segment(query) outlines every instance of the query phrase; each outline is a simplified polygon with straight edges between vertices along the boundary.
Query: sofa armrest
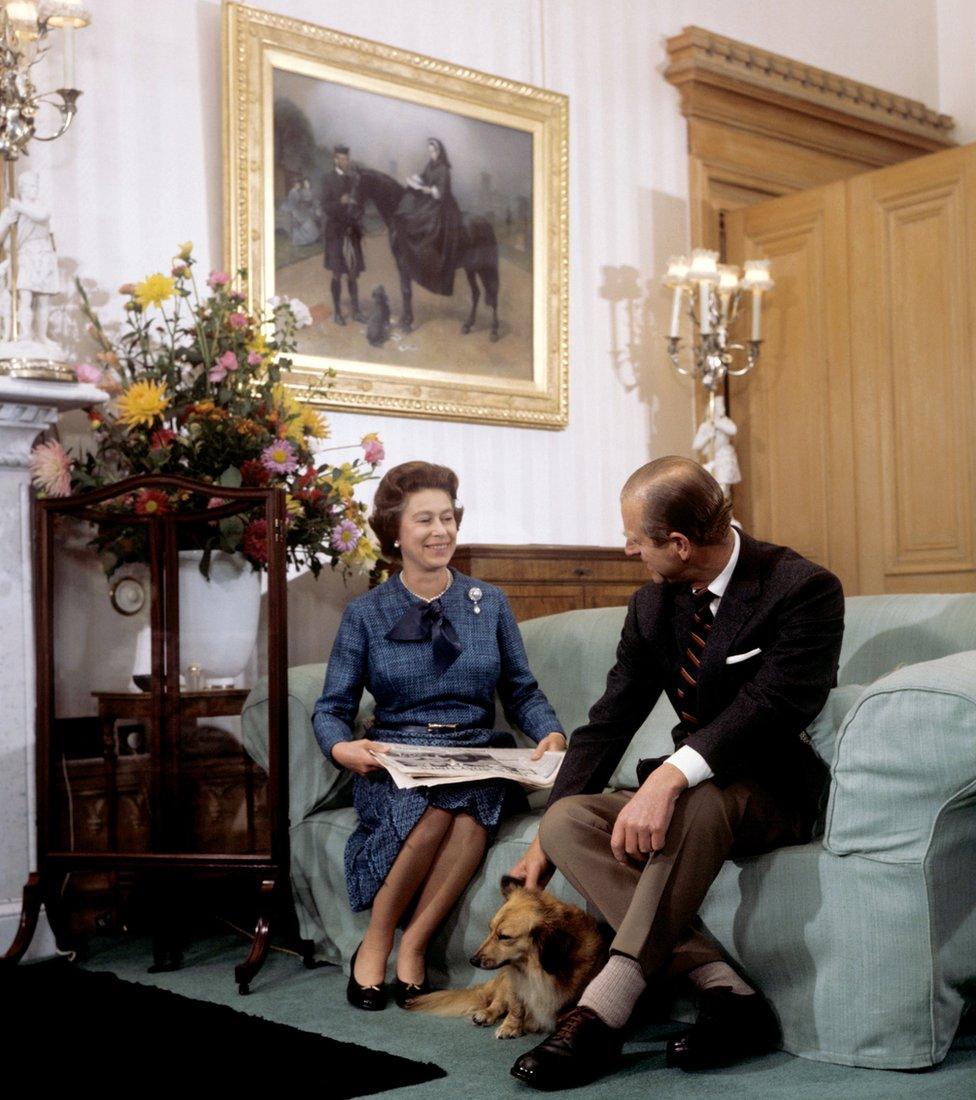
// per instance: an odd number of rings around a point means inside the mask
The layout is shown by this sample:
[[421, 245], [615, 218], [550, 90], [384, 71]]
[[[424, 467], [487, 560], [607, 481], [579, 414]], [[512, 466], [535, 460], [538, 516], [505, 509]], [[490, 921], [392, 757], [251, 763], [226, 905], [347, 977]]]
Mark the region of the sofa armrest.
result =
[[[972, 802], [976, 791], [976, 651], [968, 651], [898, 669], [867, 687], [846, 717], [837, 736], [823, 846], [839, 856], [856, 854], [891, 863], [921, 862], [929, 852], [940, 815], [959, 802]], [[976, 813], [971, 827], [976, 835]]]
[[[311, 719], [315, 704], [321, 694], [327, 665], [320, 663], [293, 667], [288, 670], [288, 699], [289, 817], [293, 825], [317, 810], [350, 803], [351, 773], [327, 760], [315, 738]], [[268, 769], [268, 690], [267, 679], [262, 677], [246, 698], [242, 714], [242, 736], [244, 748], [260, 767]], [[355, 724], [359, 730], [373, 708], [373, 699], [365, 692]]]

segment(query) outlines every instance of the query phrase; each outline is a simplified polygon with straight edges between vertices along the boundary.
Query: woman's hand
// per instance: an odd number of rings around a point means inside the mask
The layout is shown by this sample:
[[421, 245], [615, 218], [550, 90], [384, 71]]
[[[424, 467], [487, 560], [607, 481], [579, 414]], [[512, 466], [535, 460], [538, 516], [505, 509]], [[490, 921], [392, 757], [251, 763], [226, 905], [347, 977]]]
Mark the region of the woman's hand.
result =
[[531, 758], [533, 761], [541, 759], [544, 753], [548, 751], [565, 751], [567, 747], [567, 741], [564, 734], [560, 732], [554, 732], [547, 735], [538, 745]]
[[365, 775], [382, 767], [371, 753], [387, 753], [391, 750], [389, 745], [365, 739], [360, 739], [353, 741], [340, 741], [332, 748], [332, 757], [335, 763], [350, 770], [359, 775]]

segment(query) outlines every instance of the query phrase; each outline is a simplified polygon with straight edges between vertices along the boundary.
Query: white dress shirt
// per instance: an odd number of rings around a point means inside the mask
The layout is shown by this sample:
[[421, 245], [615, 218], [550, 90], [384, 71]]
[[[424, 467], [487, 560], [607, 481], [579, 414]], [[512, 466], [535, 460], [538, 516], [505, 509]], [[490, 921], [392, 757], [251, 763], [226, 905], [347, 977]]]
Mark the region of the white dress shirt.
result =
[[[685, 775], [689, 787], [693, 787], [705, 780], [713, 777], [714, 773], [699, 752], [687, 745], [683, 745], [664, 761], [673, 765]], [[731, 527], [734, 537], [734, 547], [728, 562], [722, 571], [707, 587], [715, 596], [709, 605], [714, 619], [737, 562], [740, 550], [741, 540], [736, 526]]]

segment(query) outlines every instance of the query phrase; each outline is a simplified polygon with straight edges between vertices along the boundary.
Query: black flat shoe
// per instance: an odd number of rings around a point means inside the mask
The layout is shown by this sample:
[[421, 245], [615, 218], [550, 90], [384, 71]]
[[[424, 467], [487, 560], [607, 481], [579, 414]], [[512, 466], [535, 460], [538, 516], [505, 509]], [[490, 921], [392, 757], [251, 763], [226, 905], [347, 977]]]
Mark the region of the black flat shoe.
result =
[[426, 974], [423, 981], [420, 985], [407, 983], [396, 977], [393, 986], [395, 1003], [402, 1008], [406, 1008], [410, 1000], [433, 991]]
[[387, 992], [384, 985], [362, 986], [354, 978], [355, 965], [359, 950], [362, 944], [360, 944], [353, 955], [350, 966], [350, 974], [347, 986], [347, 999], [349, 1003], [358, 1008], [371, 1011], [378, 1011], [384, 1009], [387, 1003]]
[[690, 1071], [726, 1067], [748, 1058], [777, 1050], [780, 1040], [780, 1028], [771, 1007], [759, 992], [745, 995], [734, 994], [729, 987], [718, 987], [700, 992], [698, 1017], [688, 1033], [667, 1042], [666, 1065]]

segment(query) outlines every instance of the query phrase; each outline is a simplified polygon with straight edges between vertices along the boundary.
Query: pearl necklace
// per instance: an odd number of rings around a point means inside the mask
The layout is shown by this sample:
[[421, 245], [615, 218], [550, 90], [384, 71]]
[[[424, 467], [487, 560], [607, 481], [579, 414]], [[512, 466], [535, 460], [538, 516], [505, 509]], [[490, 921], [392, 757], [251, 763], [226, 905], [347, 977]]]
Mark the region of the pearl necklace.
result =
[[453, 584], [453, 574], [449, 573], [449, 579], [447, 585], [436, 595], [430, 598], [424, 597], [416, 593], [406, 585], [401, 571], [399, 575], [400, 581], [404, 588], [412, 595], [423, 602], [429, 604], [441, 598]]

